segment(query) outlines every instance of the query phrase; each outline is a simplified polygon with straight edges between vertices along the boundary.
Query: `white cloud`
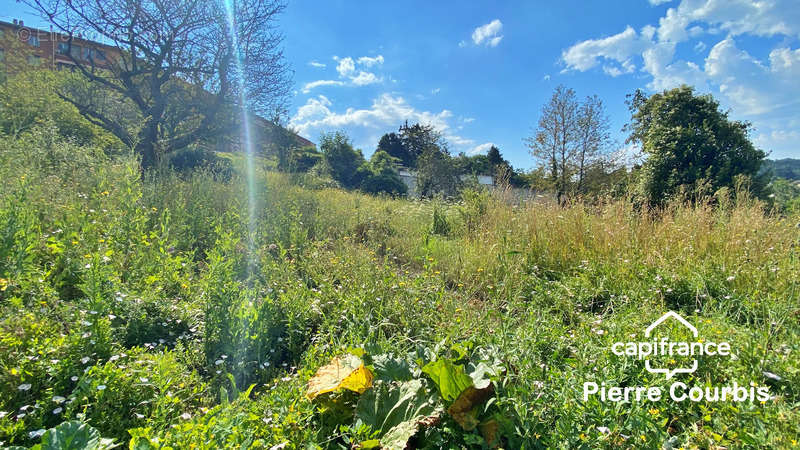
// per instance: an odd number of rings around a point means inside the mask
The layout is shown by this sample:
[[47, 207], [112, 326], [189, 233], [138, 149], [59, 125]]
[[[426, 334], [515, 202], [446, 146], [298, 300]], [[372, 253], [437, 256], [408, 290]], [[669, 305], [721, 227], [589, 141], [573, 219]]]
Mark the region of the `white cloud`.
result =
[[336, 68], [337, 71], [341, 77], [345, 77], [351, 75], [355, 70], [355, 65], [353, 59], [350, 57], [341, 58], [335, 57], [333, 59], [339, 62]]
[[800, 77], [800, 49], [778, 48], [771, 51], [768, 63], [757, 60], [747, 52], [738, 48], [733, 38], [727, 38], [715, 45], [711, 50], [705, 62], [705, 72], [719, 87], [720, 92], [737, 113], [753, 116], [769, 114], [773, 117], [777, 116], [800, 117], [800, 99], [797, 95], [797, 81]]
[[495, 144], [491, 142], [487, 142], [473, 147], [466, 152], [469, 155], [475, 155], [484, 153], [489, 151], [488, 150]]
[[378, 83], [382, 81], [383, 79], [370, 72], [360, 71], [357, 76], [351, 77], [351, 82], [356, 86], [361, 86]]
[[[356, 59], [349, 57], [343, 57], [333, 56], [333, 60], [337, 62], [336, 70], [342, 80], [319, 80], [306, 83], [301, 91], [306, 94], [315, 88], [323, 86], [362, 86], [379, 83], [383, 82], [384, 78], [375, 74], [375, 73], [363, 70], [356, 70], [356, 67], [363, 68], [368, 68], [374, 66], [381, 66], [384, 62], [384, 58], [381, 54], [374, 57], [363, 56]], [[308, 63], [314, 67], [326, 67], [326, 65], [315, 61]]]
[[673, 61], [675, 53], [675, 43], [659, 43], [653, 45], [642, 53], [644, 64], [642, 69], [653, 77], [647, 87], [652, 90], [659, 91], [684, 84], [692, 85], [703, 91], [707, 91], [706, 77], [701, 68], [694, 62], [681, 60]]
[[315, 61], [311, 60], [313, 61], [308, 62], [308, 66], [309, 65], [316, 68], [324, 68], [328, 66], [326, 64]]
[[[452, 111], [445, 109], [438, 112], [422, 111], [418, 110], [411, 105], [402, 97], [384, 93], [373, 100], [372, 105], [368, 108], [359, 109], [351, 108], [338, 112], [334, 110], [332, 102], [325, 96], [320, 95], [315, 98], [309, 98], [305, 103], [290, 120], [290, 125], [299, 131], [301, 135], [310, 136], [318, 133], [343, 129], [352, 135], [372, 136], [376, 131], [391, 130], [408, 120], [409, 123], [419, 123], [431, 125], [441, 132], [451, 145], [462, 147], [474, 145], [474, 141], [455, 134], [449, 122], [453, 117]], [[375, 142], [366, 142], [364, 146], [375, 145]]]
[[376, 57], [371, 57], [363, 56], [358, 58], [357, 62], [365, 67], [370, 67], [374, 65], [382, 65], [384, 62], [384, 58], [381, 54]]
[[706, 50], [707, 47], [704, 41], [699, 41], [695, 44], [694, 48], [695, 52], [700, 53]]
[[476, 28], [473, 32], [471, 37], [475, 45], [479, 45], [484, 44], [491, 47], [495, 47], [499, 44], [503, 37], [500, 33], [503, 27], [502, 23], [498, 18], [489, 23]]
[[311, 82], [307, 83], [303, 86], [302, 91], [305, 94], [309, 93], [313, 89], [317, 87], [324, 86], [342, 86], [346, 83], [336, 80], [318, 80]]
[[[586, 40], [574, 45], [562, 53], [562, 60], [566, 65], [567, 69], [572, 69], [580, 71], [586, 71], [598, 65], [601, 60], [618, 63], [622, 72], [628, 73], [632, 67], [631, 58], [640, 54], [651, 45], [650, 39], [644, 35], [645, 29], [642, 34], [637, 33], [632, 27], [628, 26], [623, 32], [604, 38]], [[647, 28], [647, 34], [651, 33], [653, 29]]]
[[800, 132], [793, 130], [779, 130], [766, 130], [755, 135], [753, 140], [756, 147], [763, 149], [770, 152], [769, 157], [775, 159], [791, 157], [792, 158], [798, 158], [797, 143], [800, 142]]
[[[668, 9], [657, 25], [645, 25], [638, 33], [630, 26], [616, 35], [579, 42], [563, 51], [561, 60], [567, 70], [585, 71], [598, 68], [608, 75], [615, 76], [637, 72], [648, 76], [647, 88], [655, 92], [683, 84], [693, 85], [701, 92], [710, 92], [721, 101], [723, 108], [731, 108], [731, 118], [739, 120], [749, 120], [755, 125], [754, 140], [768, 150], [773, 148], [777, 152], [796, 152], [796, 141], [789, 142], [800, 127], [800, 98], [797, 94], [797, 81], [800, 77], [800, 48], [790, 47], [800, 35], [800, 10], [796, 0], [682, 0], [677, 6]], [[767, 58], [760, 60], [736, 45], [736, 36], [773, 37], [767, 44], [773, 46]], [[677, 53], [682, 44], [695, 51]], [[713, 45], [706, 43], [715, 36], [722, 40]], [[690, 59], [675, 59], [679, 53]]]
[[648, 0], [649, 3], [654, 6], [660, 5], [662, 4], [671, 2], [673, 0]]
[[434, 95], [438, 94], [441, 90], [440, 88], [435, 88], [431, 90], [431, 94]]
[[678, 7], [669, 9], [666, 16], [659, 21], [659, 39], [663, 41], [684, 42], [690, 35], [693, 30], [685, 31], [690, 24], [700, 22], [709, 25], [711, 29], [719, 29], [733, 36], [748, 34], [759, 36], [772, 36], [779, 35], [800, 36], [800, 11], [796, 0], [764, 0], [760, 1], [744, 0], [682, 0]]

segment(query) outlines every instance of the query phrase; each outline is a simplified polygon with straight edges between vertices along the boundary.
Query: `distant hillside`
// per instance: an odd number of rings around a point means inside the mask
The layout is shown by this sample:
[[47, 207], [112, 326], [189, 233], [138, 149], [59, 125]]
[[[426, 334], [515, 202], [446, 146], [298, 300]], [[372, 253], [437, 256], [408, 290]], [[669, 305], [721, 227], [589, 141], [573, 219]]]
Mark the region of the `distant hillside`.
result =
[[763, 170], [772, 172], [775, 177], [783, 178], [791, 180], [800, 180], [800, 159], [788, 158], [773, 160], [766, 160], [764, 165]]

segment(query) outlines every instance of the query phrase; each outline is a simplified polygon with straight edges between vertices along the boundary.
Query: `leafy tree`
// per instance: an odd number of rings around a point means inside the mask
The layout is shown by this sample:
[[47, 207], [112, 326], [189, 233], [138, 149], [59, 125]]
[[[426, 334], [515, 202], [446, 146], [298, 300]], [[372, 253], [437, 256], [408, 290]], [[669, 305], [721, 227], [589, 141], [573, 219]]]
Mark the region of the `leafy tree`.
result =
[[391, 156], [398, 159], [401, 164], [409, 168], [416, 168], [418, 158], [429, 148], [435, 148], [448, 154], [447, 145], [442, 136], [435, 128], [429, 125], [423, 125], [419, 123], [409, 126], [407, 122], [399, 128], [397, 133], [387, 133], [382, 136], [378, 144], [378, 150], [382, 150]]
[[72, 139], [79, 145], [95, 145], [101, 148], [121, 147], [121, 143], [112, 135], [83, 117], [73, 105], [61, 99], [56, 93], [66, 82], [87, 83], [79, 74], [46, 70], [28, 69], [10, 76], [4, 83], [0, 84], [0, 132], [7, 135], [16, 136], [30, 131], [35, 127], [45, 125], [55, 127], [61, 136]]
[[56, 29], [71, 36], [74, 31], [96, 36], [115, 48], [104, 55], [109, 64], [101, 64], [93, 57], [84, 59], [68, 49], [67, 53], [77, 68], [96, 88], [118, 97], [137, 112], [140, 125], [132, 129], [127, 118], [117, 116], [118, 104], [89, 101], [78, 92], [67, 90], [61, 95], [76, 107], [88, 120], [107, 129], [142, 156], [142, 170], [155, 166], [161, 155], [231, 130], [236, 126], [236, 108], [243, 107], [254, 113], [267, 114], [283, 108], [289, 88], [287, 69], [280, 46], [283, 39], [273, 24], [285, 5], [278, 0], [205, 1], [199, 0], [143, 1], [111, 0], [100, 2], [93, 0], [25, 0], [51, 21]]
[[639, 179], [639, 192], [649, 204], [659, 204], [682, 190], [696, 190], [702, 185], [709, 187], [712, 193], [723, 187], [734, 187], [738, 176], [751, 177], [751, 188], [757, 194], [762, 193], [765, 185], [765, 176], [758, 174], [766, 153], [754, 147], [748, 136], [751, 127], [749, 123], [729, 120], [728, 113], [720, 110], [719, 103], [710, 95], [695, 95], [693, 88], [686, 86], [681, 87], [648, 96], [637, 90], [629, 101], [629, 108], [632, 114], [631, 122], [626, 127], [630, 134], [626, 142], [639, 144], [646, 157]]
[[369, 162], [370, 172], [362, 182], [360, 189], [365, 192], [374, 194], [383, 193], [394, 195], [403, 195], [407, 193], [407, 187], [400, 177], [396, 167], [400, 160], [396, 158], [384, 151], [380, 150], [374, 153]]
[[506, 165], [509, 163], [502, 156], [499, 150], [496, 146], [492, 145], [487, 154], [487, 160], [491, 167], [497, 167], [502, 165]]
[[430, 197], [436, 194], [441, 194], [445, 196], [454, 196], [457, 194], [460, 182], [450, 155], [444, 152], [439, 151], [437, 147], [429, 147], [425, 151], [419, 158], [417, 164], [417, 191], [420, 196], [425, 197]]
[[369, 172], [368, 168], [363, 167], [366, 162], [361, 152], [354, 149], [348, 137], [343, 132], [336, 132], [323, 134], [320, 139], [320, 148], [332, 178], [338, 182], [343, 187], [350, 189], [358, 187], [365, 177], [365, 172]]
[[550, 100], [543, 108], [535, 135], [526, 139], [534, 157], [541, 161], [542, 165], [548, 168], [550, 183], [556, 191], [557, 198], [560, 204], [568, 189], [574, 169], [572, 161], [577, 149], [577, 123], [578, 105], [574, 91], [560, 84], [554, 92]]
[[603, 102], [595, 95], [585, 99], [578, 107], [577, 122], [577, 151], [576, 155], [577, 175], [577, 182], [576, 191], [580, 194], [587, 193], [587, 169], [600, 169], [591, 171], [598, 174], [605, 174], [604, 166], [609, 162], [608, 158], [604, 158], [602, 152], [610, 145], [609, 120]]
[[549, 183], [556, 192], [559, 203], [563, 202], [565, 195], [585, 192], [585, 177], [589, 166], [605, 161], [609, 142], [609, 121], [602, 102], [597, 96], [589, 97], [583, 102], [579, 102], [573, 90], [560, 85], [555, 90], [549, 102], [544, 105], [534, 136], [525, 139], [533, 155], [548, 172]]
[[379, 150], [374, 153], [370, 159], [370, 163], [373, 171], [378, 174], [388, 174], [397, 173], [396, 166], [399, 162], [398, 158], [392, 156], [386, 152], [381, 150]]
[[293, 148], [290, 156], [289, 165], [289, 171], [296, 173], [306, 173], [313, 167], [323, 159], [323, 155], [313, 146], [305, 146], [307, 147]]
[[445, 154], [449, 154], [447, 143], [440, 132], [430, 125], [423, 125], [418, 123], [410, 126], [406, 122], [399, 130], [399, 136], [403, 145], [411, 159], [411, 167], [417, 167], [417, 160], [428, 150]]
[[491, 167], [487, 155], [479, 154], [468, 156], [464, 153], [460, 153], [456, 157], [452, 158], [452, 162], [457, 173], [461, 175], [486, 175], [491, 174]]
[[383, 151], [389, 155], [399, 160], [401, 164], [407, 167], [413, 167], [415, 163], [416, 159], [405, 147], [403, 141], [397, 133], [392, 132], [382, 135], [378, 144], [378, 150]]

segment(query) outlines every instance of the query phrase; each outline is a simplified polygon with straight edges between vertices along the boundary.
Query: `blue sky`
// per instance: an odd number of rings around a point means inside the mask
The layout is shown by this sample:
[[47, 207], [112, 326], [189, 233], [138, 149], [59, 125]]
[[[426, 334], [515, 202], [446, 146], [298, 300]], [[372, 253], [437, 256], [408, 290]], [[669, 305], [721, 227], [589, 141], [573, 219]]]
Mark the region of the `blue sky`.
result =
[[[606, 103], [617, 148], [624, 149], [624, 136], [619, 129], [630, 119], [624, 96], [638, 88], [653, 92], [686, 83], [713, 94], [735, 119], [752, 121], [756, 129], [752, 139], [773, 158], [800, 156], [800, 7], [797, 0], [658, 0], [526, 2], [377, 2], [292, 0], [278, 23], [285, 36], [285, 54], [295, 73], [289, 122], [315, 143], [321, 132], [344, 130], [368, 157], [382, 134], [395, 130], [405, 121], [431, 123], [445, 134], [452, 152], [485, 152], [492, 143], [517, 167], [530, 168], [535, 164], [522, 139], [531, 135], [541, 109], [559, 83], [575, 89], [579, 97], [596, 94]], [[18, 17], [37, 23], [22, 5], [14, 3], [4, 10], [2, 20]]]

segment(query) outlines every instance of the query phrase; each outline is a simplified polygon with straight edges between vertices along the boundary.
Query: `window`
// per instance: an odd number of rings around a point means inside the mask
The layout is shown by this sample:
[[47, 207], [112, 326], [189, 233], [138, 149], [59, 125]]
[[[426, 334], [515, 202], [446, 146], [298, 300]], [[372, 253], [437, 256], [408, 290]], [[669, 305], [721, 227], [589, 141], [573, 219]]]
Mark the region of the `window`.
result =
[[78, 59], [81, 57], [82, 47], [76, 45], [72, 45], [70, 52], [72, 57], [76, 59]]
[[39, 38], [37, 34], [31, 33], [28, 39], [28, 44], [33, 46], [36, 47], [40, 47], [40, 43]]
[[63, 55], [67, 55], [69, 51], [69, 43], [65, 42], [59, 42], [58, 44], [57, 53]]
[[106, 59], [105, 52], [102, 50], [97, 49], [95, 50], [94, 51], [94, 58], [99, 61], [103, 61]]
[[90, 48], [86, 47], [84, 47], [82, 53], [82, 59], [86, 60], [90, 60], [90, 59], [92, 56], [92, 52]]

